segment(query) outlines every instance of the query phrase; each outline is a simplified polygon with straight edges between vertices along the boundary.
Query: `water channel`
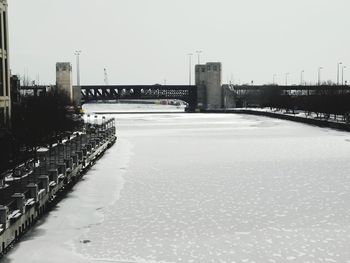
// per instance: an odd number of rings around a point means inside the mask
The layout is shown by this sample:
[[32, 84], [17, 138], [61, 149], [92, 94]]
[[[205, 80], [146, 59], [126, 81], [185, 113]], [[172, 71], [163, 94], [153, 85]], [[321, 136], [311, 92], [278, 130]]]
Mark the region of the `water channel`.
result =
[[[175, 107], [157, 106], [156, 110], [166, 110], [170, 113], [154, 114], [111, 114], [117, 118], [118, 141], [86, 175], [68, 196], [33, 229], [23, 239], [3, 260], [10, 263], [25, 262], [29, 263], [52, 262], [224, 262], [350, 262], [350, 133], [263, 117], [225, 114], [195, 114], [173, 113], [182, 110]], [[155, 110], [153, 105], [140, 106], [128, 105], [94, 104], [85, 106], [86, 112], [123, 110], [128, 111]]]

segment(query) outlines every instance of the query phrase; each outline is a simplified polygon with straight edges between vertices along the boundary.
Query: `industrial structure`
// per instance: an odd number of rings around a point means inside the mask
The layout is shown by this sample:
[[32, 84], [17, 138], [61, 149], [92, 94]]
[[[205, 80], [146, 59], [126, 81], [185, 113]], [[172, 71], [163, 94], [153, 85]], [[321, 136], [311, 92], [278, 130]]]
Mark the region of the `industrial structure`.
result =
[[10, 81], [9, 61], [8, 36], [8, 29], [7, 6], [7, 0], [0, 0], [0, 128], [5, 126], [5, 127], [9, 125], [11, 116], [11, 102]]

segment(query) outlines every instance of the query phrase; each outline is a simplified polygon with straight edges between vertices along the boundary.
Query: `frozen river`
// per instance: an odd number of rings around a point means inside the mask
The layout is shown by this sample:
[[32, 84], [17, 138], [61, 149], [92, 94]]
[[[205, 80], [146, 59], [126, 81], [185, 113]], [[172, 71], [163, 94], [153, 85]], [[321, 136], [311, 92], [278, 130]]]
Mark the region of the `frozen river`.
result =
[[[116, 115], [118, 128], [118, 141], [67, 197], [18, 244], [3, 261], [13, 263], [86, 262], [257, 262], [350, 262], [350, 134], [343, 132], [274, 119], [242, 115], [165, 113], [167, 114], [128, 114]], [[100, 105], [85, 105], [86, 111], [113, 111], [118, 105]], [[133, 106], [124, 106], [123, 111]]]

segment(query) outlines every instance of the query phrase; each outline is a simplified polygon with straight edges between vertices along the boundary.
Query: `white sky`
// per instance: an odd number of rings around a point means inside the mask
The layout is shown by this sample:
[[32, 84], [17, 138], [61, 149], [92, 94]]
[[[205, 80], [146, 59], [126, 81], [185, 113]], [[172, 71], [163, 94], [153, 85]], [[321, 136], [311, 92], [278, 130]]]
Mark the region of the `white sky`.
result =
[[[235, 83], [245, 83], [253, 80], [257, 84], [272, 82], [273, 74], [277, 74], [276, 80], [282, 85], [285, 80], [285, 73], [290, 72], [289, 82], [299, 84], [301, 70], [305, 70], [305, 81], [317, 82], [318, 67], [323, 66], [322, 79], [336, 81], [337, 63], [341, 61], [345, 65], [349, 67], [343, 76], [350, 81], [350, 0], [149, 0], [9, 0], [9, 12], [11, 64], [12, 72], [22, 75], [27, 71], [33, 80], [40, 74], [40, 83], [51, 84], [55, 83], [55, 62], [72, 61], [75, 70], [74, 50], [81, 49], [81, 84], [104, 84], [103, 68], [107, 68], [110, 84], [148, 84], [163, 83], [165, 78], [168, 84], [188, 84], [188, 53], [193, 53], [197, 50], [203, 50], [201, 61], [219, 61], [223, 63], [223, 82], [227, 82], [233, 77]], [[194, 55], [193, 60], [198, 61]]]

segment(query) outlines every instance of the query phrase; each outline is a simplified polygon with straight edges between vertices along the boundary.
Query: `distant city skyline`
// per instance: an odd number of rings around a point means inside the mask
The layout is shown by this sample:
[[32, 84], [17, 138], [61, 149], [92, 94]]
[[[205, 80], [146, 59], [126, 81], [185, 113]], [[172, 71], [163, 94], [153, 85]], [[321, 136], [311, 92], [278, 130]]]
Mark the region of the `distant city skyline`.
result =
[[126, 1], [116, 0], [11, 0], [9, 3], [10, 63], [12, 74], [27, 75], [41, 84], [55, 84], [55, 62], [71, 62], [73, 66], [75, 84], [76, 66], [74, 52], [80, 49], [81, 84], [104, 84], [104, 69], [107, 68], [109, 84], [188, 84], [188, 54], [193, 53], [193, 74], [197, 56], [196, 51], [201, 50], [201, 62], [222, 62], [223, 70], [222, 78], [224, 83], [232, 82], [236, 84], [251, 83], [257, 84], [272, 83], [274, 79], [277, 84], [287, 84], [299, 84], [302, 79], [308, 83], [317, 84], [319, 70], [322, 66], [321, 81], [337, 81], [337, 69], [340, 62], [340, 76], [344, 65], [348, 67], [344, 72], [344, 80], [350, 80], [350, 42], [348, 10], [350, 10], [350, 2], [346, 0], [222, 0], [215, 1], [185, 0], [130, 0]]

